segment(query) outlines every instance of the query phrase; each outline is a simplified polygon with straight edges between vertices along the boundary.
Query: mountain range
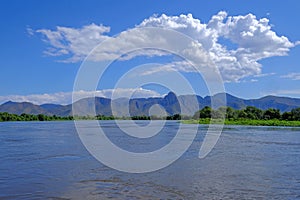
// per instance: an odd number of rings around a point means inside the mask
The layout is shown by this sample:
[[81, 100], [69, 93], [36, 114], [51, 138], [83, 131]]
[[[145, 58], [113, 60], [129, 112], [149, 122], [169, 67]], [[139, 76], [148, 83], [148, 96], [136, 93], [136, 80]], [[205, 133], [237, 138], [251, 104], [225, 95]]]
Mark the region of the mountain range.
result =
[[[289, 111], [294, 108], [300, 107], [300, 99], [295, 98], [271, 96], [267, 96], [257, 99], [250, 99], [248, 100], [236, 97], [226, 93], [222, 93], [211, 96], [202, 97], [195, 95], [183, 95], [177, 96], [172, 91], [163, 97], [147, 98], [137, 98], [133, 99], [121, 98], [112, 100], [107, 98], [100, 97], [80, 99], [72, 104], [67, 105], [49, 104], [36, 105], [29, 102], [15, 102], [9, 101], [0, 105], [0, 112], [6, 112], [16, 114], [20, 114], [24, 113], [31, 114], [38, 114], [64, 116], [75, 115], [84, 116], [89, 115], [94, 116], [96, 111], [96, 115], [115, 116], [131, 116], [152, 115], [156, 115], [160, 116], [165, 115], [173, 115], [179, 113], [186, 115], [193, 115], [198, 110], [206, 106], [210, 106], [216, 108], [225, 104], [224, 99], [226, 99], [226, 105], [236, 109], [241, 109], [247, 106], [254, 106], [263, 110], [270, 108], [278, 109], [282, 112]], [[210, 105], [213, 101], [214, 105]]]

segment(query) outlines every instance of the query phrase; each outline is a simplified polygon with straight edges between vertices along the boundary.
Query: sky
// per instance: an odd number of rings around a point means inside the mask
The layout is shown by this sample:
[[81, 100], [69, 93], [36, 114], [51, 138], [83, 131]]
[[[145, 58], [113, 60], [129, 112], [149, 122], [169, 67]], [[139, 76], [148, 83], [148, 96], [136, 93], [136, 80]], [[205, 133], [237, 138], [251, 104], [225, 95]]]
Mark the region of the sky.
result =
[[[201, 96], [211, 95], [223, 91], [241, 98], [250, 99], [273, 95], [300, 98], [300, 56], [300, 31], [298, 26], [300, 18], [299, 14], [300, 4], [298, 0], [277, 1], [271, 0], [260, 1], [232, 0], [195, 0], [183, 1], [175, 0], [155, 1], [134, 0], [122, 1], [111, 0], [79, 1], [55, 0], [42, 1], [32, 0], [23, 1], [3, 0], [0, 7], [0, 22], [1, 30], [0, 45], [1, 69], [0, 78], [1, 82], [0, 103], [8, 101], [29, 101], [37, 104], [50, 103], [68, 104], [71, 100], [73, 90], [82, 97], [91, 95], [95, 86], [96, 95], [110, 98], [127, 97], [141, 97], [164, 96], [170, 89], [179, 95], [193, 92]], [[93, 86], [81, 87], [74, 87], [82, 68], [90, 63], [96, 64], [85, 78]], [[100, 78], [100, 65], [112, 61]], [[223, 88], [213, 89], [219, 86], [215, 82], [219, 75]], [[163, 30], [153, 33], [149, 27]], [[179, 33], [190, 39], [180, 39]], [[132, 52], [126, 51], [129, 47], [136, 50]], [[192, 90], [187, 87], [190, 83]]]

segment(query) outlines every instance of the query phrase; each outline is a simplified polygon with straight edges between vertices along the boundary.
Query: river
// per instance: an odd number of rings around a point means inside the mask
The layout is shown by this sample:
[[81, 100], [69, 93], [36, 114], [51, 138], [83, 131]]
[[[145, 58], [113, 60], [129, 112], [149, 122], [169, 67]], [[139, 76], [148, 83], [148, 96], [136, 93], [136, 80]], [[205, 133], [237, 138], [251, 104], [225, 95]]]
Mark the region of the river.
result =
[[[0, 123], [0, 199], [126, 199], [130, 200], [139, 199], [288, 199], [300, 199], [300, 128], [276, 127], [225, 126], [218, 142], [208, 156], [203, 159], [198, 158], [199, 149], [208, 126], [200, 125], [197, 136], [191, 146], [180, 159], [164, 169], [148, 173], [136, 174], [121, 172], [110, 168], [102, 164], [92, 156], [88, 152], [82, 144], [75, 129], [74, 122], [69, 121], [63, 122], [10, 122]], [[148, 139], [133, 139], [121, 132], [113, 121], [100, 121], [101, 126], [110, 139], [124, 149], [139, 152], [154, 150], [167, 144], [174, 136], [173, 132], [178, 128], [179, 123], [174, 121], [168, 121], [158, 135]], [[139, 120], [138, 125], [145, 126], [148, 122]], [[196, 125], [183, 125], [187, 130]], [[90, 121], [85, 121], [86, 125], [89, 126]]]

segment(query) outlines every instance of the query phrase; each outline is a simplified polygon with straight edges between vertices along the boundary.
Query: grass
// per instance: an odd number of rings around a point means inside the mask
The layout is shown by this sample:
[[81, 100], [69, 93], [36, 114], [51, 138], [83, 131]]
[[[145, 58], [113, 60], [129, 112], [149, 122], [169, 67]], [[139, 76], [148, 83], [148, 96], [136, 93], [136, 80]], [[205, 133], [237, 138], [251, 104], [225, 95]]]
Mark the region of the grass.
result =
[[[224, 122], [225, 125], [242, 125], [261, 126], [285, 126], [296, 127], [300, 127], [300, 121], [289, 121], [274, 119], [276, 120], [258, 120], [244, 119], [230, 120], [226, 119]], [[205, 119], [193, 120], [183, 120], [182, 123], [187, 124], [223, 124], [223, 120], [221, 119], [215, 119], [203, 118]]]

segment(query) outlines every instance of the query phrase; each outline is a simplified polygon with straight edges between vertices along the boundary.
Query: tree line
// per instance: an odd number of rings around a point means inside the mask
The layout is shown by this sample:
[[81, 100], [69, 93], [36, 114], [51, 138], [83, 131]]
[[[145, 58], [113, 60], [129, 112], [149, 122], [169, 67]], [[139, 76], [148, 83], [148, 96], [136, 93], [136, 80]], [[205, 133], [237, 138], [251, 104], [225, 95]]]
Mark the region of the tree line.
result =
[[163, 116], [155, 116], [157, 115], [148, 116], [144, 115], [140, 116], [133, 116], [128, 119], [137, 120], [181, 120], [182, 118], [183, 117], [179, 114], [173, 114], [175, 115]]
[[63, 117], [54, 115], [50, 116], [41, 114], [36, 115], [23, 113], [21, 115], [13, 114], [5, 112], [1, 113], [0, 114], [0, 122], [7, 121], [49, 121], [66, 120], [73, 120], [73, 116], [71, 116]]
[[168, 116], [148, 116], [142, 115], [144, 116], [121, 117], [107, 116], [103, 115], [91, 116], [69, 116], [63, 117], [54, 115], [50, 116], [42, 114], [35, 115], [31, 114], [28, 114], [24, 113], [20, 115], [8, 113], [6, 112], [0, 112], [0, 122], [11, 121], [52, 121], [73, 120], [116, 120], [114, 119], [123, 120], [131, 120], [129, 119], [136, 120], [181, 120], [182, 116], [180, 114], [176, 114]]
[[270, 108], [266, 110], [262, 110], [257, 108], [253, 106], [248, 106], [245, 108], [240, 110], [236, 110], [230, 107], [221, 107], [217, 109], [213, 109], [208, 106], [207, 106], [202, 109], [198, 111], [194, 114], [193, 119], [205, 118], [220, 119], [225, 118], [231, 120], [243, 119], [258, 120], [271, 120], [275, 119], [279, 120], [296, 121], [300, 121], [300, 107], [298, 108], [293, 109], [289, 112], [285, 112], [281, 113], [279, 109]]

